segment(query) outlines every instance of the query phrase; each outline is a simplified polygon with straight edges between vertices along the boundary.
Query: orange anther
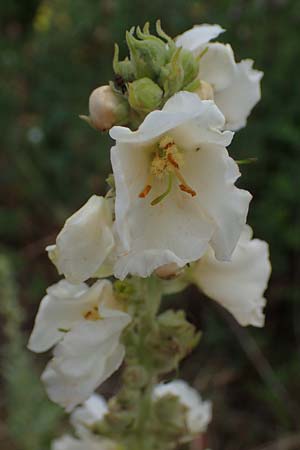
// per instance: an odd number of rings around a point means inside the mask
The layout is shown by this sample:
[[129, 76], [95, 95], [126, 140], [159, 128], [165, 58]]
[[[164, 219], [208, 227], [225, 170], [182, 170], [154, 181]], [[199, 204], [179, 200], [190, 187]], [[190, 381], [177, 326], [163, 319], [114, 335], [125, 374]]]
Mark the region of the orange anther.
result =
[[187, 193], [191, 195], [193, 197], [197, 195], [195, 191], [187, 185], [183, 184], [180, 184], [179, 187], [182, 191]]
[[142, 192], [139, 195], [140, 198], [145, 198], [149, 193], [152, 188], [153, 187], [149, 184], [147, 185], [146, 185]]
[[179, 165], [173, 157], [172, 154], [168, 153], [167, 157], [169, 161], [175, 168], [179, 169]]

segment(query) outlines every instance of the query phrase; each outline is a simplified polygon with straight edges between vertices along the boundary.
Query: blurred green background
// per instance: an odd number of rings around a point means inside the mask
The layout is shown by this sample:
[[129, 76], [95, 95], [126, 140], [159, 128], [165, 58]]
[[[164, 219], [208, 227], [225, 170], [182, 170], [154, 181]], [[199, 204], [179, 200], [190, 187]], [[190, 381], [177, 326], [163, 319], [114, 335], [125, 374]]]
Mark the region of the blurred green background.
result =
[[[57, 274], [45, 255], [44, 248], [54, 240], [65, 219], [88, 199], [92, 193], [104, 193], [106, 176], [109, 170], [109, 139], [92, 130], [77, 117], [86, 112], [89, 93], [112, 77], [113, 42], [119, 42], [124, 55], [124, 31], [132, 26], [161, 18], [164, 29], [173, 37], [196, 23], [218, 23], [228, 30], [219, 40], [232, 43], [237, 60], [247, 57], [255, 59], [255, 67], [265, 72], [262, 84], [262, 100], [252, 114], [247, 127], [235, 136], [230, 152], [238, 159], [258, 156], [258, 162], [242, 167], [243, 176], [240, 184], [254, 194], [248, 222], [255, 228], [255, 236], [270, 242], [273, 273], [267, 296], [268, 300], [266, 326], [263, 330], [241, 329], [210, 300], [200, 301], [198, 293], [191, 287], [185, 304], [189, 318], [204, 330], [204, 335], [198, 349], [184, 363], [180, 375], [192, 382], [214, 402], [214, 419], [205, 439], [212, 450], [299, 450], [300, 384], [300, 137], [300, 0], [176, 0], [163, 2], [159, 0], [10, 0], [0, 5], [1, 40], [0, 45], [1, 200], [0, 213], [1, 254], [0, 265], [0, 299], [4, 325], [0, 329], [2, 346], [2, 373], [0, 447], [4, 450], [47, 450], [51, 439], [60, 433], [62, 426], [62, 411], [48, 403], [38, 378], [46, 359], [30, 355], [24, 348], [41, 298], [46, 287], [57, 280]], [[176, 298], [174, 304], [182, 308], [182, 298]], [[204, 450], [200, 443], [195, 443], [193, 450]]]

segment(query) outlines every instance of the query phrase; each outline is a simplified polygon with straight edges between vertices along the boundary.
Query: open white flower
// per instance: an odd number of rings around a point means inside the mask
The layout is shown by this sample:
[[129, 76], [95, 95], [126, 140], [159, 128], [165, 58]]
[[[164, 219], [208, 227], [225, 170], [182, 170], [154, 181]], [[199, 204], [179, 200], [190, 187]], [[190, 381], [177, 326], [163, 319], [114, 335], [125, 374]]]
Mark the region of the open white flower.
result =
[[161, 111], [153, 111], [145, 119], [136, 132], [124, 127], [113, 127], [110, 133], [117, 143], [111, 150], [111, 158], [116, 185], [115, 224], [123, 248], [115, 267], [115, 275], [119, 278], [123, 278], [129, 273], [145, 277], [150, 275], [156, 268], [169, 263], [176, 263], [180, 268], [189, 262], [199, 259], [205, 252], [210, 241], [218, 259], [229, 259], [244, 226], [251, 194], [235, 187], [234, 183], [240, 174], [237, 164], [229, 156], [225, 147], [231, 143], [233, 133], [229, 131], [220, 131], [224, 124], [224, 117], [212, 101], [201, 101], [197, 94], [186, 92], [179, 92], [167, 102]]
[[64, 279], [47, 289], [47, 294], [42, 300], [28, 346], [32, 351], [39, 352], [45, 351], [57, 344], [53, 351], [54, 357], [48, 364], [42, 376], [48, 394], [52, 401], [56, 402], [70, 411], [78, 404], [87, 399], [99, 385], [107, 379], [120, 365], [124, 357], [124, 346], [120, 342], [120, 336], [123, 330], [131, 320], [129, 315], [121, 310], [113, 295], [112, 286], [108, 280], [100, 280], [90, 287], [85, 284], [73, 285]]
[[221, 33], [225, 31], [220, 26], [203, 24], [195, 26], [176, 38], [176, 45], [191, 51], [198, 55], [202, 54], [199, 65], [199, 79], [207, 83], [212, 87], [214, 100], [226, 118], [225, 129], [238, 130], [246, 125], [246, 121], [252, 109], [261, 98], [260, 83], [263, 73], [252, 68], [254, 62], [249, 59], [236, 63], [232, 49], [229, 44], [211, 43], [209, 41], [215, 38]]
[[184, 380], [176, 380], [171, 382], [157, 385], [154, 390], [154, 397], [159, 398], [168, 395], [173, 395], [178, 397], [180, 401], [187, 409], [187, 426], [190, 433], [195, 434], [203, 433], [206, 429], [212, 417], [212, 406], [210, 401], [203, 401], [197, 390], [189, 386]]
[[265, 319], [263, 311], [266, 301], [263, 295], [267, 285], [271, 270], [268, 247], [266, 242], [256, 239], [252, 239], [252, 229], [248, 226], [246, 226], [234, 251], [230, 262], [223, 262], [217, 261], [211, 249], [196, 263], [192, 269], [191, 279], [207, 296], [215, 300], [229, 311], [242, 326], [253, 325], [253, 326], [262, 327]]
[[56, 245], [48, 246], [49, 257], [56, 266], [59, 273], [64, 275], [66, 279], [72, 283], [80, 283], [95, 275], [100, 268], [102, 269], [102, 276], [106, 276], [110, 273], [105, 273], [105, 265], [114, 246], [114, 239], [112, 229], [112, 214], [110, 202], [109, 200], [94, 194], [85, 204], [66, 221], [64, 227], [58, 235], [56, 241]]
[[94, 394], [81, 406], [75, 409], [72, 413], [70, 420], [74, 428], [78, 439], [69, 435], [64, 435], [60, 438], [53, 441], [51, 448], [51, 450], [117, 450], [117, 445], [110, 440], [98, 437], [99, 436], [94, 435], [90, 429], [96, 422], [101, 421], [108, 409], [105, 399], [98, 395]]

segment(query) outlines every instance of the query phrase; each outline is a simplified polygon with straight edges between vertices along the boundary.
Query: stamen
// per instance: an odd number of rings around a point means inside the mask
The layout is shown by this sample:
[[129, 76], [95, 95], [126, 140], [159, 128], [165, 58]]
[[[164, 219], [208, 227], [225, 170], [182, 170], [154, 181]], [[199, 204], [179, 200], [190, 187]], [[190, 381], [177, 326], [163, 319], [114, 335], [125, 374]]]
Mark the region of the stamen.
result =
[[187, 185], [181, 184], [180, 183], [179, 187], [182, 191], [187, 193], [191, 195], [192, 197], [196, 196], [196, 192]]
[[176, 176], [181, 183], [179, 186], [179, 187], [182, 191], [187, 193], [191, 195], [193, 197], [197, 195], [196, 191], [193, 190], [188, 184], [180, 172], [176, 169], [175, 168], [174, 172]]
[[147, 184], [143, 190], [143, 192], [142, 190], [139, 194], [139, 198], [145, 198], [149, 193], [152, 188], [153, 187], [149, 184]]
[[179, 165], [173, 157], [174, 156], [170, 153], [168, 153], [167, 157], [170, 163], [177, 169], [179, 169]]
[[151, 203], [152, 206], [154, 206], [161, 202], [171, 191], [173, 182], [173, 174], [169, 172], [168, 177], [168, 185], [166, 191], [154, 199]]

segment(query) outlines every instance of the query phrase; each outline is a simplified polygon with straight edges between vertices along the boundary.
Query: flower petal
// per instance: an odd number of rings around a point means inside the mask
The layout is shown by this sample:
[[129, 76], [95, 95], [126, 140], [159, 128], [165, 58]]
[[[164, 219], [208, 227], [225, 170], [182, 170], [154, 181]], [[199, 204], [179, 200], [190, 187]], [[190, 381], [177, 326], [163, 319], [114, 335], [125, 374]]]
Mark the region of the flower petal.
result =
[[264, 325], [264, 319], [263, 308], [265, 305], [265, 300], [262, 295], [266, 289], [271, 270], [269, 259], [268, 246], [266, 242], [256, 239], [251, 239], [251, 231], [250, 227], [245, 227], [237, 246], [233, 253], [231, 262], [220, 262], [215, 259], [212, 250], [209, 250], [196, 264], [193, 270], [193, 280], [206, 295], [215, 300], [231, 312], [231, 313], [242, 326], [250, 325], [261, 327]]
[[211, 84], [215, 93], [229, 86], [232, 82], [235, 75], [236, 65], [233, 52], [231, 46], [228, 44], [225, 45], [220, 43], [213, 43], [208, 45], [208, 51], [203, 56], [200, 61], [199, 78]]
[[71, 285], [67, 280], [62, 280], [47, 289], [47, 294], [42, 300], [35, 320], [35, 324], [28, 343], [28, 348], [35, 352], [42, 352], [47, 350], [57, 343], [65, 334], [65, 330], [69, 330], [75, 322], [81, 319], [84, 308], [88, 303], [85, 296], [88, 291], [88, 286], [84, 283], [77, 285]]
[[92, 439], [86, 440], [77, 439], [69, 435], [63, 435], [63, 436], [53, 441], [51, 446], [51, 450], [117, 450], [116, 446], [109, 442], [100, 438], [95, 437]]
[[197, 52], [203, 45], [208, 43], [210, 40], [214, 39], [218, 36], [225, 31], [223, 28], [218, 25], [201, 24], [203, 25], [196, 25], [192, 28], [177, 37], [175, 41], [177, 47], [182, 47], [188, 50]]
[[79, 283], [93, 276], [97, 271], [110, 253], [114, 245], [114, 240], [111, 228], [112, 224], [112, 217], [107, 199], [93, 195], [86, 204], [70, 217], [57, 237], [55, 249], [51, 246], [51, 251], [50, 256], [58, 269], [59, 273], [64, 274], [67, 279], [73, 283]]
[[119, 341], [120, 335], [123, 330], [131, 320], [129, 315], [120, 311], [112, 311], [112, 317], [94, 321], [83, 321], [74, 326], [70, 332], [66, 334], [64, 340], [59, 343], [54, 350], [54, 357], [47, 366], [42, 376], [42, 379], [46, 385], [47, 392], [51, 400], [66, 408], [67, 412], [71, 410], [78, 404], [81, 403], [87, 399], [101, 383], [105, 381], [112, 373], [118, 369], [124, 357], [124, 347]]
[[84, 402], [82, 406], [77, 407], [71, 414], [70, 421], [77, 433], [81, 438], [88, 438], [93, 435], [90, 429], [94, 424], [94, 423], [102, 420], [104, 416], [108, 411], [108, 407], [104, 397], [96, 394], [93, 394], [89, 399]]
[[[181, 267], [190, 261], [198, 259], [205, 251], [213, 232], [214, 226], [192, 199], [178, 189], [174, 188], [165, 200], [156, 206], [151, 206], [149, 198], [141, 199], [138, 195], [144, 185], [147, 178], [148, 162], [147, 152], [134, 150], [130, 145], [120, 144], [111, 150], [112, 165], [115, 177], [116, 189], [116, 225], [124, 250], [120, 253], [115, 269], [115, 275], [122, 279], [129, 273], [136, 274], [142, 277], [148, 277], [155, 268], [173, 262]], [[152, 189], [151, 197], [156, 198], [165, 188], [163, 182], [156, 181]]]
[[183, 174], [188, 174], [189, 183], [193, 186], [197, 193], [197, 197], [200, 206], [206, 215], [211, 218], [215, 225], [215, 229], [211, 240], [211, 244], [218, 260], [229, 260], [239, 238], [245, 224], [249, 203], [251, 199], [250, 193], [241, 189], [237, 188], [234, 184], [240, 174], [238, 166], [233, 159], [229, 157], [227, 150], [223, 147], [215, 145], [202, 145], [198, 151], [187, 154]]
[[216, 92], [215, 97], [215, 101], [218, 106], [226, 117], [226, 129], [237, 130], [245, 126], [248, 117], [252, 109], [261, 98], [260, 82], [263, 76], [262, 72], [252, 69], [253, 61], [249, 60], [244, 60], [239, 63], [236, 66], [235, 74], [230, 85], [226, 89]]
[[158, 398], [170, 394], [179, 397], [180, 402], [187, 407], [187, 424], [191, 433], [196, 434], [204, 432], [207, 428], [212, 416], [212, 409], [211, 402], [207, 401], [203, 401], [199, 393], [182, 380], [175, 380], [171, 382], [157, 385], [154, 389], [154, 397]]
[[74, 285], [65, 280], [61, 280], [47, 289], [47, 294], [42, 300], [35, 321], [35, 325], [29, 340], [28, 348], [33, 351], [38, 352], [44, 352], [60, 341], [75, 324], [83, 320], [84, 314], [95, 306], [98, 306], [101, 299], [102, 305], [111, 308], [119, 308], [113, 295], [112, 284], [107, 280], [99, 280], [90, 287], [83, 283], [78, 285]]
[[110, 131], [110, 136], [118, 142], [136, 144], [150, 144], [166, 133], [172, 130], [180, 130], [177, 134], [181, 134], [181, 126], [189, 125], [189, 130], [184, 134], [187, 139], [190, 133], [192, 133], [191, 141], [197, 132], [198, 140], [208, 142], [229, 145], [234, 134], [228, 131], [222, 132], [219, 130], [225, 125], [225, 118], [212, 101], [207, 100], [202, 101], [197, 94], [183, 91], [181, 91], [169, 99], [161, 111], [154, 111], [147, 115], [137, 131], [131, 131], [129, 128], [118, 126], [113, 127]]

